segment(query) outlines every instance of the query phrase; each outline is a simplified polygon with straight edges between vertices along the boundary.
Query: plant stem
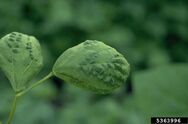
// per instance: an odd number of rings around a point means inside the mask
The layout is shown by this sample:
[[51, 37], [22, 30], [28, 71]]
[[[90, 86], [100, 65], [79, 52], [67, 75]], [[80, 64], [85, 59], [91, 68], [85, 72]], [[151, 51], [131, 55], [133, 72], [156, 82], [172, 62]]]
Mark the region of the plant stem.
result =
[[17, 96], [22, 96], [23, 95], [35, 87], [41, 84], [48, 79], [53, 76], [53, 74], [51, 71], [48, 75], [43, 78], [32, 85], [27, 89], [23, 91], [18, 93]]
[[11, 124], [13, 119], [14, 113], [15, 113], [17, 104], [18, 98], [22, 96], [29, 91], [35, 87], [41, 84], [48, 79], [53, 76], [53, 74], [51, 71], [48, 75], [43, 78], [32, 85], [27, 89], [18, 93], [14, 96], [14, 100], [12, 106], [11, 111], [10, 111], [8, 119], [7, 124]]
[[17, 101], [19, 97], [20, 96], [15, 95], [14, 98], [14, 99], [10, 113], [8, 119], [7, 124], [11, 124], [11, 122], [12, 122], [15, 111], [16, 111]]

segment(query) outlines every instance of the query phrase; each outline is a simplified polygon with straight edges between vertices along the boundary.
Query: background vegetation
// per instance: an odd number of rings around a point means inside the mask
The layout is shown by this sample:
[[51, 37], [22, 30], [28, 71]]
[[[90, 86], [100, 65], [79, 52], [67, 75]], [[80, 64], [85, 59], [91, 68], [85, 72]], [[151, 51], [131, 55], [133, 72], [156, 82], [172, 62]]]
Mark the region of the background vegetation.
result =
[[[187, 93], [188, 84], [188, 0], [154, 0], [150, 1], [146, 0], [56, 0], [0, 0], [0, 38], [8, 33], [15, 31], [33, 35], [37, 37], [41, 43], [43, 52], [45, 65], [38, 78], [48, 73], [58, 56], [68, 48], [73, 46], [88, 39], [94, 39], [103, 41], [107, 44], [112, 46], [125, 55], [131, 65], [132, 69], [131, 75], [125, 86], [113, 93], [108, 95], [97, 95], [75, 87], [54, 78], [42, 85], [32, 91], [20, 100], [14, 121], [14, 124], [108, 124], [143, 124], [150, 123], [150, 116], [188, 116], [188, 91]], [[13, 92], [8, 81], [4, 75], [0, 72], [0, 120], [4, 122], [7, 119], [13, 96]]]

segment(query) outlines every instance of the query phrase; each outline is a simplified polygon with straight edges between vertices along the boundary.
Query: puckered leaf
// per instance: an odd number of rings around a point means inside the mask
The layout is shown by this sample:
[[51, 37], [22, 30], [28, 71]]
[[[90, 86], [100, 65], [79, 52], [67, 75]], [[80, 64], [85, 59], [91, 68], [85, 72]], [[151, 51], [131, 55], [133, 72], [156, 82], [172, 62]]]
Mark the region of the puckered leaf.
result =
[[40, 70], [42, 66], [42, 58], [40, 45], [36, 38], [35, 37], [26, 35], [21, 33], [13, 32], [3, 37], [0, 41], [0, 66], [2, 70], [10, 81], [13, 88], [15, 92], [18, 92], [23, 90], [29, 86], [29, 82]]
[[129, 74], [130, 68], [130, 67], [127, 61], [122, 54], [118, 53], [115, 49], [101, 42], [97, 41], [88, 40], [74, 47], [69, 49], [62, 54], [58, 59], [55, 64], [53, 68], [53, 74], [62, 79], [79, 87], [80, 87], [91, 90], [98, 93], [107, 93], [121, 86], [126, 80]]

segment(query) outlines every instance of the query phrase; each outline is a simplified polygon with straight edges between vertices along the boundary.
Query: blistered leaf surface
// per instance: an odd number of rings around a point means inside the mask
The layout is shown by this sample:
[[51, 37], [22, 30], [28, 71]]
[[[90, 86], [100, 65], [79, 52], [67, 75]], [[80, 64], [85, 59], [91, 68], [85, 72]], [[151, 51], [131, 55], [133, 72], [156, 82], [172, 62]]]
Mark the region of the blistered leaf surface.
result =
[[129, 74], [130, 68], [130, 67], [127, 61], [124, 57], [123, 55], [118, 52], [113, 48], [99, 41], [88, 40], [74, 47], [69, 49], [62, 54], [58, 59], [55, 64], [53, 68], [53, 71], [56, 76], [62, 79], [79, 87], [80, 87], [91, 90], [98, 93], [107, 93], [121, 86], [126, 80]]
[[42, 66], [42, 58], [40, 45], [36, 38], [35, 37], [26, 35], [21, 33], [15, 32], [13, 32], [3, 37], [0, 41], [0, 66], [2, 70], [10, 81], [13, 88], [15, 92], [19, 92], [19, 91], [23, 90], [28, 87], [29, 83], [29, 82], [40, 70]]

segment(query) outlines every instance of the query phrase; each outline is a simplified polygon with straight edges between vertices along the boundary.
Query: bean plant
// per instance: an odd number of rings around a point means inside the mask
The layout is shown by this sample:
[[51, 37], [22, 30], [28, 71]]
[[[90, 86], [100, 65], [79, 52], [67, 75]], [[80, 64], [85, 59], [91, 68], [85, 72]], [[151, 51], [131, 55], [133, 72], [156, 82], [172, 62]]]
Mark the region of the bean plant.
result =
[[102, 42], [94, 40], [87, 40], [84, 42], [67, 50], [58, 58], [53, 66], [51, 71], [44, 77], [37, 82], [31, 83], [31, 80], [38, 74], [41, 69], [43, 65], [43, 59], [40, 44], [36, 38], [25, 34], [16, 32], [13, 32], [0, 39], [0, 67], [2, 71], [6, 76], [10, 82], [15, 94], [10, 113], [8, 119], [7, 124], [11, 124], [15, 113], [18, 99], [24, 95], [29, 91], [35, 87], [41, 84], [53, 76], [55, 76], [69, 83], [81, 88], [89, 90], [95, 93], [102, 94], [110, 93], [121, 86], [126, 80], [129, 74], [130, 70], [130, 66], [124, 56], [118, 52], [113, 48], [107, 45]]

